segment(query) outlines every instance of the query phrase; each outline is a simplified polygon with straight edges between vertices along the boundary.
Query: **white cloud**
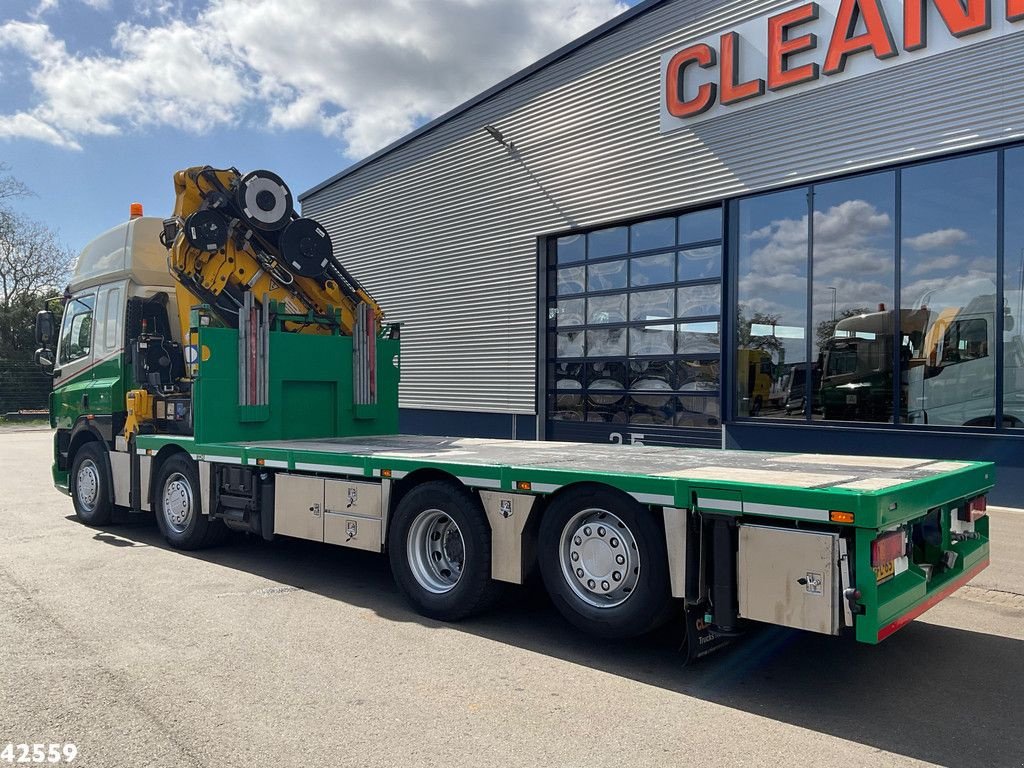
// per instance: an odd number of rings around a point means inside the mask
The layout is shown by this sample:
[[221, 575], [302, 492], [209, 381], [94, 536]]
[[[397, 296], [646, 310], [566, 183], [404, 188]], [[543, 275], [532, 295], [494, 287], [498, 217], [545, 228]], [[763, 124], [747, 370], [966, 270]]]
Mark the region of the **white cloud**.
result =
[[960, 256], [953, 254], [947, 254], [922, 261], [916, 264], [909, 270], [911, 274], [916, 276], [926, 274], [933, 271], [950, 269], [958, 265], [961, 261]]
[[968, 236], [966, 232], [957, 228], [946, 228], [924, 233], [913, 237], [904, 238], [903, 243], [917, 250], [931, 250], [948, 248], [967, 240]]
[[[195, 132], [238, 120], [282, 130], [310, 128], [345, 141], [348, 156], [364, 156], [626, 9], [618, 0], [433, 0], [429, 3], [410, 3], [405, 0], [210, 0], [203, 10], [188, 20], [171, 0], [145, 0], [145, 17], [159, 19], [153, 27], [125, 22], [116, 27], [111, 56], [73, 53], [42, 23], [11, 22], [0, 26], [0, 45], [20, 52], [31, 64], [35, 106], [25, 114], [50, 128], [49, 139], [40, 130], [19, 134], [70, 147], [86, 136], [118, 133], [137, 125], [164, 124]], [[109, 0], [78, 0], [99, 7]], [[55, 6], [59, 0], [41, 0], [42, 4]]]

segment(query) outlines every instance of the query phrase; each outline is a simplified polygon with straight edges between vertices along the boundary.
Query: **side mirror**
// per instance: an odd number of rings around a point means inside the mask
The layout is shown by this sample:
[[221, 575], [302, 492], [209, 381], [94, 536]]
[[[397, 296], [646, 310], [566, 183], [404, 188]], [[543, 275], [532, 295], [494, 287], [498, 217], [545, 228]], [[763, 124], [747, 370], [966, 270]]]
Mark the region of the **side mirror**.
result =
[[45, 348], [50, 347], [56, 335], [56, 325], [53, 313], [47, 310], [42, 310], [37, 313], [35, 320], [35, 337], [36, 343]]
[[35, 363], [45, 370], [52, 370], [54, 363], [54, 354], [52, 350], [45, 348], [40, 348], [35, 353]]

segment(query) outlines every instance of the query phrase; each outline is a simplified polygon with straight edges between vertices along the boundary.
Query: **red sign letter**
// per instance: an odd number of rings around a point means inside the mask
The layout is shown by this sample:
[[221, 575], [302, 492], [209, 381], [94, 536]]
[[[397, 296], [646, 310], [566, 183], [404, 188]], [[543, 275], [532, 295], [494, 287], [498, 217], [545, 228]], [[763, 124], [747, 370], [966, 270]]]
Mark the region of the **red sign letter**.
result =
[[[824, 74], [829, 75], [840, 73], [845, 70], [847, 58], [852, 55], [863, 51], [872, 50], [878, 59], [886, 59], [897, 55], [896, 45], [890, 30], [884, 9], [878, 4], [878, 0], [842, 0], [837, 17], [823, 69]], [[863, 34], [855, 35], [858, 22], [863, 19], [865, 30]]]
[[817, 37], [812, 33], [788, 40], [787, 34], [790, 27], [818, 19], [819, 15], [819, 5], [815, 2], [811, 2], [781, 14], [768, 18], [768, 88], [774, 91], [819, 78], [819, 64], [807, 64], [791, 69], [787, 68], [787, 58], [792, 55], [817, 48]]
[[739, 35], [735, 32], [729, 32], [721, 37], [720, 101], [724, 105], [733, 104], [754, 97], [763, 95], [765, 91], [765, 81], [759, 78], [742, 83], [737, 82], [740, 66], [739, 48], [740, 40]]
[[[990, 0], [966, 0], [966, 10], [962, 0], [931, 0], [939, 12], [946, 26], [954, 37], [961, 37], [991, 28]], [[925, 48], [927, 44], [927, 17], [924, 6], [930, 0], [906, 0], [904, 7], [904, 49], [910, 51]], [[1014, 3], [1019, 4], [1020, 0], [1008, 0], [1008, 18], [1010, 5]]]
[[684, 94], [684, 72], [693, 63], [704, 69], [716, 66], [716, 53], [709, 45], [701, 43], [674, 54], [667, 65], [665, 80], [666, 86], [666, 106], [669, 113], [678, 118], [694, 117], [710, 109], [715, 103], [717, 87], [714, 83], [705, 83], [699, 86], [696, 97], [687, 101]]
[[1006, 18], [1010, 21], [1016, 21], [1024, 19], [1024, 0], [1007, 0], [1007, 9]]

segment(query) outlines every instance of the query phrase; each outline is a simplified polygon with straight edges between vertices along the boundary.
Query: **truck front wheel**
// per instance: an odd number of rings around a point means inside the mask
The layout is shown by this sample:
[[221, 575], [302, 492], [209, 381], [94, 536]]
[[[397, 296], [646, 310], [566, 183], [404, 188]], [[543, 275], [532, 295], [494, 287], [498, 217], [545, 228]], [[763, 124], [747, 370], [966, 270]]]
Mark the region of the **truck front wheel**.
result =
[[388, 539], [390, 564], [396, 583], [407, 599], [420, 614], [443, 621], [456, 621], [488, 607], [500, 593], [500, 585], [491, 580], [491, 533], [484, 513], [477, 500], [463, 488], [439, 480], [417, 485], [403, 497], [394, 513]]
[[81, 521], [89, 526], [98, 526], [108, 524], [111, 520], [113, 509], [112, 478], [109, 458], [105, 447], [97, 442], [88, 442], [80, 447], [75, 456], [70, 474], [72, 499], [76, 514]]
[[192, 550], [211, 546], [223, 540], [226, 530], [221, 520], [212, 520], [202, 513], [202, 502], [196, 464], [184, 454], [177, 454], [167, 459], [160, 468], [155, 489], [154, 508], [158, 525], [166, 541], [175, 549]]
[[667, 566], [665, 539], [655, 515], [643, 506], [609, 489], [582, 488], [569, 492], [553, 501], [542, 518], [539, 536], [539, 564], [545, 585], [556, 607], [569, 622], [591, 634], [608, 638], [628, 638], [651, 631], [670, 617], [672, 605]]

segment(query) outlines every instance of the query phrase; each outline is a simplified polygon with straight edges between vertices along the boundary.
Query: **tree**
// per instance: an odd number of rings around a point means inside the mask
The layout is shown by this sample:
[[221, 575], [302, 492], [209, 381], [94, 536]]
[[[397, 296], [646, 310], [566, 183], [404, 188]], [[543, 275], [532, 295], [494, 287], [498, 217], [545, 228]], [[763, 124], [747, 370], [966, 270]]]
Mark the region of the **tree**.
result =
[[73, 253], [59, 242], [56, 234], [46, 225], [16, 213], [10, 206], [11, 201], [28, 196], [30, 192], [24, 184], [7, 173], [7, 167], [0, 163], [0, 360], [30, 360], [35, 347], [33, 327], [35, 313], [44, 307], [47, 298], [59, 292], [66, 281], [73, 261]]

